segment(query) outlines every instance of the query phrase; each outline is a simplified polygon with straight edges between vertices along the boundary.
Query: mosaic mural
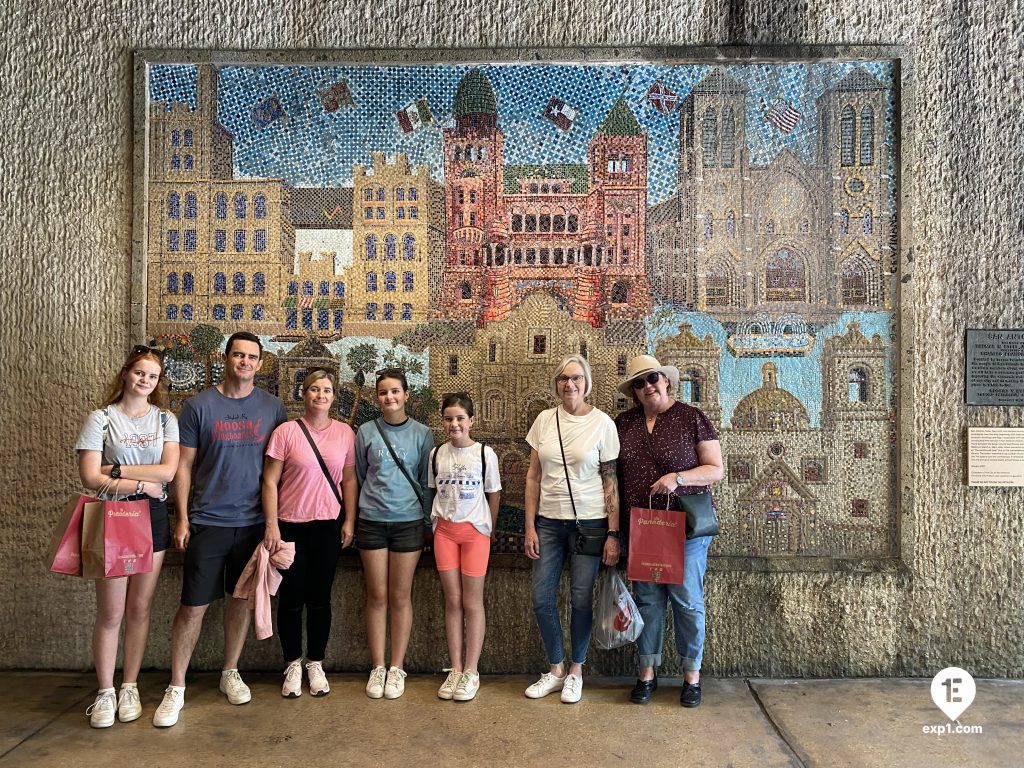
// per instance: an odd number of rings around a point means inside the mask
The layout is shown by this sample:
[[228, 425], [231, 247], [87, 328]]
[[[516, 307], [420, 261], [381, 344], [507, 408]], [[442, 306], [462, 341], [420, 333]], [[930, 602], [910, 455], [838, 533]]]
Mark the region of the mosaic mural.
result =
[[683, 371], [680, 398], [704, 410], [720, 429], [727, 477], [715, 490], [723, 529], [712, 550], [719, 555], [892, 557], [896, 552], [895, 419], [897, 191], [894, 166], [898, 93], [892, 61], [734, 64], [433, 64], [390, 66], [228, 66], [152, 63], [145, 68], [145, 329], [154, 342], [167, 348], [175, 405], [221, 376], [223, 339], [236, 329], [258, 333], [269, 351], [258, 384], [281, 396], [294, 416], [302, 410], [297, 386], [312, 366], [335, 369], [343, 382], [337, 416], [357, 425], [375, 416], [374, 372], [385, 365], [404, 365], [413, 388], [412, 413], [437, 428], [440, 394], [466, 389], [478, 404], [475, 436], [495, 447], [505, 482], [498, 551], [520, 551], [527, 429], [538, 411], [555, 404], [549, 377], [564, 354], [584, 353], [595, 371], [594, 404], [612, 415], [630, 406], [616, 389], [630, 357], [647, 351]]

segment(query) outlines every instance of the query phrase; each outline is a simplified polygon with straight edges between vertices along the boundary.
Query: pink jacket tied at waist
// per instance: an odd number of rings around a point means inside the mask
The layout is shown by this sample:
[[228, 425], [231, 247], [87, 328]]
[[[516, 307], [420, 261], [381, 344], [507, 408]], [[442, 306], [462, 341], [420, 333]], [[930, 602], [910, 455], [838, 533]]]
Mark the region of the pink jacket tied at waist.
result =
[[249, 607], [254, 610], [257, 637], [260, 641], [273, 635], [270, 596], [276, 594], [283, 578], [279, 570], [287, 570], [295, 560], [295, 542], [281, 541], [276, 552], [272, 556], [261, 541], [257, 547], [238, 580], [232, 596], [249, 601]]

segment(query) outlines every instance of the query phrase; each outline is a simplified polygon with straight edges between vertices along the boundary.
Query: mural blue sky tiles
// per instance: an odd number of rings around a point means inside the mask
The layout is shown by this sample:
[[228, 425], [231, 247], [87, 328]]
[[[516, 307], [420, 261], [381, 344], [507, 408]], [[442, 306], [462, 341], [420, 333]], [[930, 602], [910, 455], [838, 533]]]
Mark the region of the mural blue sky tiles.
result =
[[[351, 165], [369, 163], [371, 151], [406, 152], [415, 164], [427, 165], [440, 181], [441, 130], [451, 124], [451, 110], [456, 88], [470, 66], [434, 65], [377, 67], [287, 66], [227, 67], [220, 69], [219, 118], [233, 136], [237, 177], [281, 178], [293, 186], [351, 186]], [[647, 64], [590, 66], [536, 64], [482, 66], [495, 92], [510, 164], [577, 163], [584, 159], [587, 144], [617, 98], [624, 97], [649, 137], [649, 203], [657, 203], [671, 196], [677, 167], [678, 112], [665, 117], [645, 100], [650, 86], [659, 80], [682, 98], [712, 69], [706, 65], [663, 66]], [[812, 162], [818, 129], [817, 98], [856, 67], [862, 67], [888, 88], [892, 86], [892, 66], [890, 62], [726, 66], [725, 71], [751, 90], [744, 121], [752, 165], [766, 165], [784, 148], [792, 151], [805, 162]], [[149, 93], [152, 102], [177, 101], [195, 105], [196, 69], [191, 65], [152, 66]], [[403, 135], [394, 113], [420, 97], [425, 99], [436, 122], [422, 130]], [[781, 97], [802, 114], [794, 131], [784, 134], [763, 118], [766, 105]], [[579, 113], [569, 132], [540, 117], [550, 97], [561, 98]], [[342, 80], [347, 83], [356, 107], [325, 112], [320, 95]], [[286, 116], [263, 127], [252, 121], [252, 107], [276, 95]], [[891, 136], [893, 117], [891, 99], [884, 115]]]

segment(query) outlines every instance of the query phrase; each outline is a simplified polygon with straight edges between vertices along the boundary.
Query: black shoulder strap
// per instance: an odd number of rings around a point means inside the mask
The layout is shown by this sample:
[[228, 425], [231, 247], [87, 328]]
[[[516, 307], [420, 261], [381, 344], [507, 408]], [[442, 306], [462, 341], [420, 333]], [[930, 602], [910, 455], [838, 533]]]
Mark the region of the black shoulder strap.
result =
[[417, 483], [413, 479], [398, 456], [380, 423], [380, 419], [375, 419], [374, 423], [393, 459], [400, 470], [409, 483], [413, 490], [419, 503], [422, 507], [423, 499], [422, 494]]
[[297, 422], [299, 426], [309, 443], [329, 484], [339, 504], [343, 504], [341, 495], [338, 490], [337, 486], [330, 474], [325, 462], [304, 422], [300, 418]]
[[568, 472], [561, 433], [557, 405], [555, 411], [556, 427], [565, 475], [566, 481], [574, 516], [578, 522], [579, 520], [574, 501]]

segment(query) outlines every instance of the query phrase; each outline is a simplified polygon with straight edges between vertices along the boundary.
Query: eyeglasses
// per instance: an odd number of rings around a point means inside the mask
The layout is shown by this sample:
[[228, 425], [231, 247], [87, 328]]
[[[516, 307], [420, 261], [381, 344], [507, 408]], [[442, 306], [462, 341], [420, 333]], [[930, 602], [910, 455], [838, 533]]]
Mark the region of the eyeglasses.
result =
[[570, 382], [578, 386], [584, 382], [585, 378], [582, 374], [578, 374], [574, 375], [560, 375], [556, 377], [556, 382], [562, 384]]
[[657, 384], [662, 374], [656, 371], [650, 373], [643, 377], [638, 378], [631, 381], [631, 387], [635, 390], [643, 389], [646, 384], [649, 384], [653, 386]]
[[166, 350], [159, 348], [151, 347], [144, 345], [136, 345], [132, 347], [131, 355], [136, 355], [151, 354], [157, 357], [162, 361]]

